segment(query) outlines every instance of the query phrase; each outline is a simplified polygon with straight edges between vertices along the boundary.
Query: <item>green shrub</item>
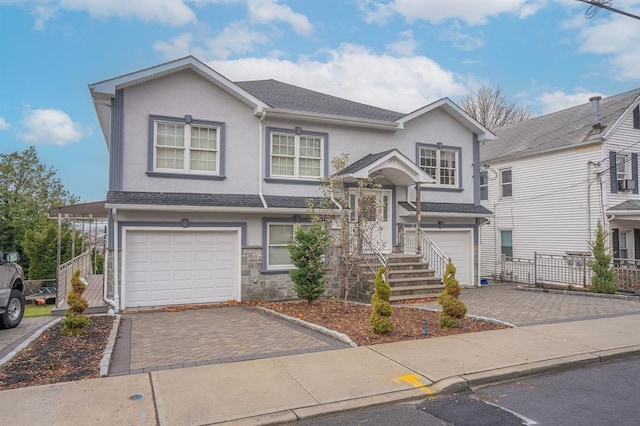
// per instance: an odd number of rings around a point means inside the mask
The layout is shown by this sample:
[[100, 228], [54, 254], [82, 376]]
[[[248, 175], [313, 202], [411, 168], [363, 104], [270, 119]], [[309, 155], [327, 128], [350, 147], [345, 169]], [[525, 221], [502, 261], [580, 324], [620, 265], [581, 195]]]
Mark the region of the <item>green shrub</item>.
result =
[[66, 311], [65, 316], [62, 320], [63, 327], [61, 333], [64, 335], [72, 334], [74, 336], [78, 336], [84, 332], [84, 328], [90, 324], [91, 320], [84, 312], [88, 306], [88, 302], [82, 297], [82, 293], [86, 290], [86, 285], [80, 280], [80, 270], [78, 269], [74, 271], [71, 280], [71, 285], [72, 287], [67, 296], [67, 301], [68, 307]]
[[438, 302], [442, 307], [442, 311], [440, 314], [440, 325], [444, 328], [460, 327], [460, 319], [465, 317], [467, 310], [466, 304], [457, 299], [461, 293], [461, 288], [455, 276], [456, 269], [451, 260], [446, 267], [443, 279], [445, 289], [440, 294], [438, 298]]
[[374, 293], [372, 296], [372, 311], [370, 321], [373, 332], [379, 334], [389, 333], [393, 331], [395, 327], [391, 318], [393, 311], [389, 301], [391, 290], [389, 285], [384, 278], [385, 268], [381, 267], [377, 271], [374, 283]]
[[325, 228], [315, 221], [306, 229], [298, 225], [295, 229], [293, 241], [289, 244], [288, 248], [292, 262], [296, 269], [291, 270], [289, 274], [294, 284], [293, 288], [299, 298], [305, 299], [310, 303], [323, 295], [325, 291], [325, 277], [323, 256], [326, 248], [329, 243], [329, 236]]
[[614, 283], [614, 273], [611, 264], [611, 255], [607, 254], [606, 243], [608, 233], [604, 231], [599, 220], [595, 234], [595, 240], [589, 243], [595, 260], [591, 267], [594, 273], [591, 283], [590, 289], [592, 292], [614, 294], [617, 290], [616, 286]]

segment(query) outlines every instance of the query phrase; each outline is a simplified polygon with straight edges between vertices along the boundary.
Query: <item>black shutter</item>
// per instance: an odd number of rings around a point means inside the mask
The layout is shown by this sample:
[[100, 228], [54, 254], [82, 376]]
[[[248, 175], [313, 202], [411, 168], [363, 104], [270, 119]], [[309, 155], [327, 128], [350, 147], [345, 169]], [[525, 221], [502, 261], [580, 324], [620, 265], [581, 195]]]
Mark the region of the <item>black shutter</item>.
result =
[[631, 156], [632, 166], [632, 179], [635, 184], [633, 190], [634, 195], [639, 193], [638, 186], [638, 154], [634, 152]]
[[635, 259], [640, 259], [640, 229], [634, 229], [634, 255]]
[[640, 106], [636, 106], [633, 111], [633, 125], [634, 129], [640, 129]]
[[620, 254], [619, 249], [619, 229], [612, 229], [612, 234], [613, 254], [613, 258], [615, 259], [619, 259]]
[[610, 165], [610, 181], [611, 193], [618, 193], [617, 178], [616, 154], [614, 151], [610, 151], [609, 155]]

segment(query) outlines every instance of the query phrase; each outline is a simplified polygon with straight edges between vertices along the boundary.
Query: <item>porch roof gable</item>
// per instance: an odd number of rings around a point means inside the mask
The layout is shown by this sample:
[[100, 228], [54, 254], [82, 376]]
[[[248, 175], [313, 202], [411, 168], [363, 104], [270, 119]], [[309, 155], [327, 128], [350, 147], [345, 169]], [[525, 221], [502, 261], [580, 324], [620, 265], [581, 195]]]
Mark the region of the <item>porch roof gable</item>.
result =
[[419, 167], [406, 156], [396, 149], [391, 149], [378, 153], [372, 153], [358, 160], [337, 173], [336, 176], [346, 181], [351, 181], [361, 179], [365, 179], [377, 172], [382, 173], [386, 179], [397, 185], [404, 185], [408, 186], [417, 183], [432, 183], [436, 180]]

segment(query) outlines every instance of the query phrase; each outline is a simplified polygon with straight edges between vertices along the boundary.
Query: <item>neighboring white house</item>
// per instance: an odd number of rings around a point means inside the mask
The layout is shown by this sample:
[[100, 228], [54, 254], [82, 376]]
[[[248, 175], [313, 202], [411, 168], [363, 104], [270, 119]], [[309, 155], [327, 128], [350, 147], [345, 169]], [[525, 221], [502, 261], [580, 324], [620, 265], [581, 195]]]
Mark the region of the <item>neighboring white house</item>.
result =
[[588, 242], [592, 239], [599, 220], [610, 233], [613, 253], [616, 258], [640, 259], [640, 196], [638, 192], [638, 154], [640, 150], [640, 117], [639, 104], [640, 88], [606, 98], [594, 97], [588, 103], [495, 130], [498, 139], [481, 143], [482, 182], [481, 187], [482, 204], [496, 215], [481, 228], [481, 276], [489, 277], [500, 272], [499, 260], [502, 254], [511, 257], [533, 259], [535, 252], [554, 255], [563, 255], [590, 251]]
[[399, 246], [399, 225], [416, 225], [416, 188], [421, 188], [421, 225], [456, 264], [461, 284], [478, 285], [478, 226], [492, 214], [480, 204], [479, 141], [495, 137], [446, 97], [409, 114], [373, 107], [272, 80], [232, 82], [191, 56], [90, 85], [90, 90], [109, 153], [109, 186], [106, 203], [110, 219], [106, 299], [118, 310], [128, 307], [254, 299], [283, 299], [295, 297], [287, 272], [292, 268], [286, 245], [292, 238], [294, 224], [308, 220], [307, 199], [321, 197], [319, 179], [331, 175], [330, 160], [344, 153], [350, 154], [350, 165], [340, 173], [344, 180], [354, 182], [363, 177], [372, 177], [383, 186], [376, 193], [384, 207], [381, 216], [386, 253]]

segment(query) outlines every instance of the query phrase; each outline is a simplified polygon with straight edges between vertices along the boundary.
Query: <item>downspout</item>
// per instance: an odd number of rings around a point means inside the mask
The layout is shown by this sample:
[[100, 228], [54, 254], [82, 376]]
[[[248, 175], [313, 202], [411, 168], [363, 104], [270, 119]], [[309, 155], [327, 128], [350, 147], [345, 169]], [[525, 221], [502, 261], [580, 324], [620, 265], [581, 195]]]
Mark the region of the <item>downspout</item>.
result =
[[114, 309], [117, 314], [120, 310], [120, 300], [119, 291], [120, 287], [119, 266], [119, 229], [117, 213], [117, 209], [113, 207], [112, 212], [114, 227], [114, 257], [113, 261], [114, 269], [113, 276], [114, 274]]
[[261, 116], [259, 120], [258, 139], [259, 139], [258, 145], [259, 151], [259, 167], [258, 171], [259, 175], [258, 177], [259, 189], [259, 196], [264, 208], [268, 208], [266, 201], [263, 194], [263, 180], [264, 166], [265, 158], [264, 160], [263, 133], [263, 122], [266, 116], [266, 111], [263, 110]]
[[590, 188], [591, 184], [590, 179], [590, 172], [591, 166], [594, 162], [590, 160], [587, 164], [587, 226], [588, 232], [587, 241], [591, 241], [591, 214], [590, 205], [591, 201], [590, 192]]

